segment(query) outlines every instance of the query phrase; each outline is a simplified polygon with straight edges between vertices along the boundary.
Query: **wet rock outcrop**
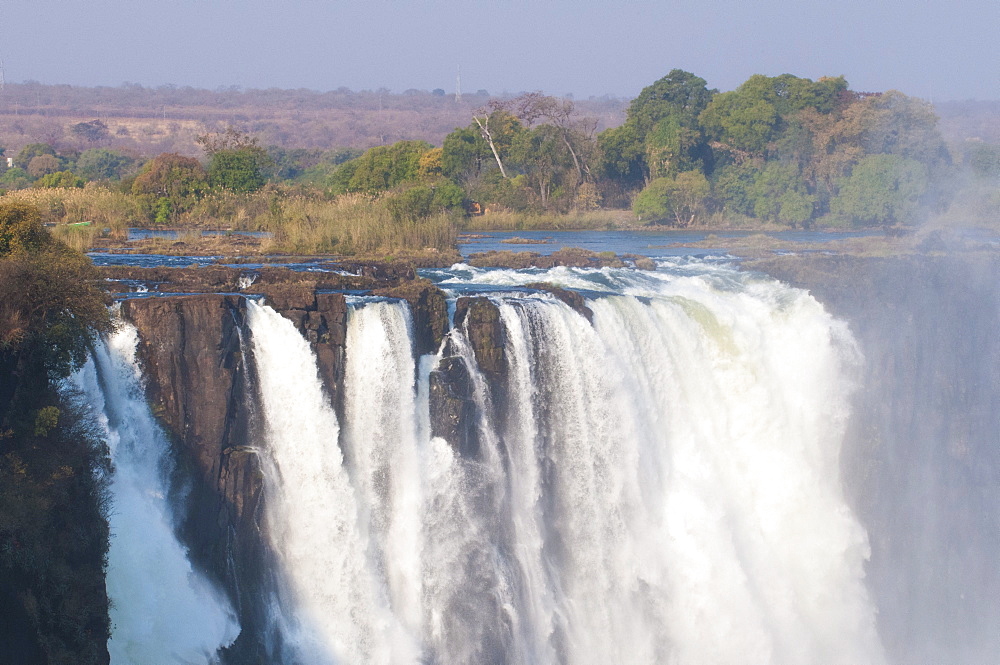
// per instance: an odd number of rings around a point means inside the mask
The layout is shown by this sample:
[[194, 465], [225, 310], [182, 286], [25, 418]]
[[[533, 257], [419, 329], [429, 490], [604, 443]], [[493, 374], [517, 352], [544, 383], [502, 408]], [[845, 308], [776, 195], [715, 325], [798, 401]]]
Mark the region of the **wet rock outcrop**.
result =
[[490, 267], [520, 269], [533, 267], [546, 269], [558, 266], [589, 268], [610, 267], [626, 267], [625, 261], [613, 252], [596, 252], [580, 248], [570, 247], [561, 249], [546, 255], [531, 251], [515, 252], [505, 250], [477, 253], [469, 256], [468, 263], [476, 267]]
[[185, 479], [179, 489], [187, 504], [180, 530], [193, 556], [225, 588], [240, 616], [244, 641], [260, 635], [264, 619], [262, 609], [242, 600], [260, 594], [268, 553], [262, 542], [263, 477], [260, 460], [252, 445], [253, 416], [250, 375], [253, 370], [245, 360], [241, 340], [245, 324], [245, 300], [240, 296], [204, 294], [163, 298], [132, 299], [122, 303], [122, 315], [137, 326], [140, 338], [138, 352], [147, 380], [147, 394], [154, 411], [174, 441], [179, 477]]
[[345, 352], [347, 316], [348, 311], [346, 297], [340, 293], [318, 293], [314, 290], [281, 290], [271, 289], [265, 301], [292, 322], [309, 342], [316, 356], [320, 376], [339, 415], [342, 401], [342, 386]]
[[527, 283], [526, 288], [533, 289], [550, 293], [587, 319], [589, 323], [593, 323], [593, 312], [586, 304], [586, 299], [578, 292], [565, 289], [547, 282]]
[[452, 355], [443, 358], [429, 376], [430, 415], [432, 435], [446, 439], [460, 456], [468, 458], [477, 458], [480, 453], [480, 443], [477, 428], [477, 415], [478, 411], [475, 400], [473, 383], [469, 368], [463, 358]]
[[446, 295], [431, 282], [425, 279], [414, 279], [400, 284], [394, 287], [384, 288], [373, 291], [373, 295], [402, 299], [408, 301], [413, 320], [415, 351], [418, 355], [437, 352], [448, 329], [448, 309]]
[[[461, 456], [477, 458], [481, 452], [477, 423], [479, 415], [475, 397], [475, 384], [469, 367], [463, 357], [459, 355], [453, 340], [447, 340], [441, 361], [429, 376], [431, 435], [441, 437], [448, 441]], [[508, 366], [505, 352], [506, 336], [497, 306], [486, 297], [462, 297], [457, 300], [454, 327], [463, 329], [471, 347], [479, 370], [488, 386], [488, 408], [495, 413], [502, 412], [506, 403]]]

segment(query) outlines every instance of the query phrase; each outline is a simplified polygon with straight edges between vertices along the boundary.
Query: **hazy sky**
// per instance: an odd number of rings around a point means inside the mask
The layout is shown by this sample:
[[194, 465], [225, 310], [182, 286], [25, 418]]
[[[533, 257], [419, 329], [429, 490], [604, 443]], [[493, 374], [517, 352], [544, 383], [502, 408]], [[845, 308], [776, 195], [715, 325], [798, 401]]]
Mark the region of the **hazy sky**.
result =
[[551, 94], [631, 96], [675, 67], [690, 70], [721, 90], [730, 90], [754, 73], [775, 75], [787, 72], [811, 78], [844, 74], [854, 90], [874, 91], [892, 88], [936, 101], [955, 99], [1000, 99], [1000, 0], [665, 0], [660, 2], [584, 0], [403, 1], [369, 0], [1, 0], [0, 5], [0, 54], [8, 80], [116, 86], [128, 81], [150, 86], [166, 84], [211, 88], [226, 86], [332, 89], [455, 89], [457, 66], [461, 66], [462, 91], [516, 92], [539, 89]]

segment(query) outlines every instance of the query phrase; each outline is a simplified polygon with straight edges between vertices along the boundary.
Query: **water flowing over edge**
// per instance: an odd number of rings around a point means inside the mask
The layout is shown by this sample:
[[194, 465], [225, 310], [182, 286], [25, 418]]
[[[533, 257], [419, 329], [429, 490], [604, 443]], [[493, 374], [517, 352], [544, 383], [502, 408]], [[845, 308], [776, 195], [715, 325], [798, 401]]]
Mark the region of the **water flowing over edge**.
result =
[[240, 629], [228, 600], [202, 574], [192, 568], [186, 549], [175, 536], [175, 514], [169, 498], [170, 478], [173, 468], [168, 441], [146, 404], [140, 368], [136, 360], [137, 331], [133, 325], [120, 321], [116, 333], [96, 342], [87, 364], [67, 380], [67, 388], [83, 402], [108, 442], [114, 469], [111, 485], [112, 506], [109, 518], [111, 533], [107, 578], [112, 634], [108, 644], [113, 665], [140, 663], [214, 663], [218, 650], [233, 643]]
[[[413, 363], [406, 307], [399, 303], [361, 303], [350, 311], [343, 424], [339, 422], [323, 391], [308, 345], [294, 327], [267, 306], [247, 304], [271, 455], [269, 523], [287, 585], [277, 620], [286, 624], [294, 657], [310, 662], [462, 662], [877, 663], [883, 662], [862, 566], [869, 552], [865, 532], [847, 507], [840, 487], [838, 464], [856, 349], [847, 331], [804, 292], [715, 269], [707, 276], [556, 269], [545, 277], [572, 287], [627, 294], [591, 298], [594, 326], [559, 301], [539, 295], [494, 297], [506, 329], [510, 392], [503, 406], [477, 369], [474, 353], [461, 329], [451, 332], [451, 350], [470, 368], [484, 449], [480, 460], [463, 459], [442, 439], [430, 438], [416, 400], [427, 392]], [[514, 284], [538, 280], [538, 275], [504, 276]], [[484, 282], [479, 273], [453, 280]]]

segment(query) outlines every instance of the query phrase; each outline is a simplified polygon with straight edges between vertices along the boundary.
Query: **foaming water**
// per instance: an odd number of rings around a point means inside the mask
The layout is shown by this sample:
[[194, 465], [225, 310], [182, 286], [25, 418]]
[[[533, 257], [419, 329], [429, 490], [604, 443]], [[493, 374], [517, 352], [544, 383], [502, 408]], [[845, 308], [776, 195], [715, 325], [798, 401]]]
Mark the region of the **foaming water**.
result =
[[266, 431], [265, 480], [268, 496], [267, 530], [279, 559], [280, 573], [285, 587], [275, 619], [286, 636], [289, 650], [284, 656], [293, 662], [324, 663], [372, 663], [415, 662], [405, 637], [392, 639], [403, 630], [387, 605], [385, 590], [369, 565], [368, 544], [357, 497], [346, 470], [338, 441], [340, 429], [335, 413], [323, 389], [312, 352], [293, 324], [269, 307], [248, 300], [248, 316]]
[[627, 270], [482, 271], [455, 266], [443, 286], [511, 287], [544, 280], [588, 291], [593, 324], [552, 296], [522, 292], [493, 295], [505, 333], [506, 389], [486, 382], [464, 329], [452, 330], [446, 349], [468, 369], [480, 454], [462, 457], [445, 440], [428, 437], [427, 374], [436, 358], [413, 359], [409, 310], [400, 302], [356, 301], [349, 312], [343, 392], [343, 423], [337, 420], [307, 343], [289, 322], [265, 306], [247, 303], [270, 461], [267, 476], [269, 534], [286, 584], [275, 616], [296, 659], [314, 663], [669, 663], [878, 664], [884, 661], [864, 576], [869, 541], [840, 490], [839, 458], [858, 351], [849, 333], [808, 294], [711, 264], [699, 275], [687, 264], [672, 272], [644, 273]]
[[172, 467], [167, 439], [148, 410], [136, 357], [137, 333], [134, 327], [123, 322], [116, 333], [95, 343], [91, 358], [70, 380], [86, 402], [108, 441], [114, 468], [111, 484], [112, 508], [109, 516], [111, 537], [106, 578], [112, 631], [108, 646], [112, 665], [130, 665], [136, 663], [190, 664], [215, 662], [218, 649], [232, 644], [240, 631], [230, 604], [203, 575], [193, 569], [184, 546], [175, 538], [174, 515], [167, 495]]

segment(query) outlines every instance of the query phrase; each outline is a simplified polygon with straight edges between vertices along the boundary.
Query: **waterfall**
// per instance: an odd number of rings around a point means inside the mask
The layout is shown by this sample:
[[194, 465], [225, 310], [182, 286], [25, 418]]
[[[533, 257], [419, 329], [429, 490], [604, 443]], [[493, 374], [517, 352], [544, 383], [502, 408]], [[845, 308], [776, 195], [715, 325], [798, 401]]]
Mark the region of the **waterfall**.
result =
[[266, 431], [267, 451], [268, 530], [286, 588], [277, 619], [289, 641], [287, 657], [291, 662], [316, 663], [387, 663], [416, 660], [404, 628], [390, 609], [385, 586], [369, 565], [369, 550], [357, 494], [346, 469], [338, 441], [340, 429], [335, 412], [323, 388], [311, 349], [294, 325], [271, 308], [250, 301], [247, 309]]
[[[502, 302], [513, 368], [511, 426], [504, 441], [511, 458], [510, 479], [520, 566], [537, 601], [530, 605], [540, 623], [539, 641], [554, 628], [552, 643], [562, 661], [573, 663], [873, 663], [881, 660], [872, 607], [862, 579], [868, 548], [865, 533], [847, 509], [839, 484], [838, 455], [849, 385], [844, 377], [843, 354], [852, 355], [851, 343], [815, 302], [803, 294], [779, 306], [780, 293], [728, 294], [705, 288], [700, 293], [666, 294], [646, 302], [633, 297], [613, 296], [593, 300], [594, 327], [562, 303], [528, 299]], [[539, 594], [539, 577], [549, 590]]]
[[[410, 314], [403, 303], [358, 299], [349, 309], [341, 423], [323, 386], [308, 343], [290, 322], [266, 306], [247, 303], [266, 439], [267, 533], [277, 557], [282, 588], [274, 613], [286, 640], [285, 663], [616, 663], [697, 665], [725, 663], [824, 664], [884, 663], [864, 574], [869, 542], [840, 489], [839, 456], [859, 353], [848, 331], [805, 292], [711, 266], [681, 274], [555, 269], [542, 277], [568, 288], [588, 289], [593, 322], [549, 295], [505, 292], [491, 295], [506, 335], [507, 387], [503, 399], [480, 372], [464, 328], [452, 330], [449, 348], [470, 370], [482, 454], [468, 459], [428, 432], [426, 379], [433, 358], [413, 359]], [[516, 285], [539, 280], [537, 272], [477, 272], [462, 267], [450, 283]]]
[[231, 606], [203, 575], [193, 570], [185, 549], [174, 533], [175, 517], [167, 495], [172, 467], [168, 442], [148, 408], [136, 356], [137, 334], [135, 327], [121, 322], [117, 331], [105, 340], [98, 340], [86, 365], [70, 378], [70, 384], [87, 405], [108, 442], [114, 467], [111, 485], [112, 505], [109, 517], [111, 533], [107, 578], [112, 633], [109, 644], [112, 665], [131, 665], [135, 663], [189, 664], [215, 662], [217, 650], [232, 643], [240, 632]]

